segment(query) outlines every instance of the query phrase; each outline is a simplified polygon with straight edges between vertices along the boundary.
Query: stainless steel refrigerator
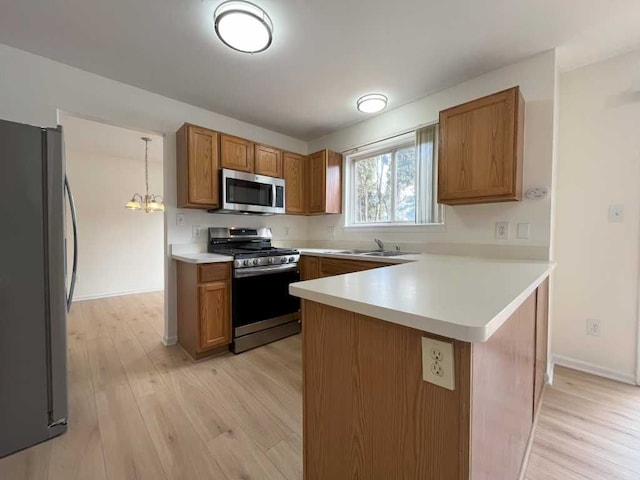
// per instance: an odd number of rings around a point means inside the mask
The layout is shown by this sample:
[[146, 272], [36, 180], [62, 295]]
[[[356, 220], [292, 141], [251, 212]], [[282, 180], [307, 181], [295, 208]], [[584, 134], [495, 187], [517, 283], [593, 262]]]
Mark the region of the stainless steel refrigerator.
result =
[[[67, 377], [66, 316], [71, 304], [77, 261], [77, 232], [73, 202], [65, 175], [62, 130], [36, 127], [0, 120], [0, 458], [63, 433], [67, 427]], [[74, 256], [67, 289], [66, 220], [66, 200], [70, 204]]]

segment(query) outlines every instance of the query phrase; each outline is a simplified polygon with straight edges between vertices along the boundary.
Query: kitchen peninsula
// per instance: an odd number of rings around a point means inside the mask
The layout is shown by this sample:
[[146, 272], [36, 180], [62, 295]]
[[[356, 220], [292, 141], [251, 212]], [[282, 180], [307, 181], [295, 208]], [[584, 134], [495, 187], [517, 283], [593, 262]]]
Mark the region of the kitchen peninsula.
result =
[[[369, 480], [410, 479], [516, 479], [526, 456], [527, 446], [544, 381], [547, 345], [548, 277], [554, 265], [547, 262], [527, 262], [432, 255], [408, 255], [383, 261], [405, 263], [292, 284], [289, 291], [302, 299], [304, 431], [304, 467], [306, 480], [365, 478]], [[428, 382], [430, 374], [452, 376], [450, 388]], [[302, 251], [304, 257], [343, 259], [330, 251]], [[432, 348], [431, 340], [443, 341], [444, 348]], [[447, 358], [447, 344], [453, 353]]]

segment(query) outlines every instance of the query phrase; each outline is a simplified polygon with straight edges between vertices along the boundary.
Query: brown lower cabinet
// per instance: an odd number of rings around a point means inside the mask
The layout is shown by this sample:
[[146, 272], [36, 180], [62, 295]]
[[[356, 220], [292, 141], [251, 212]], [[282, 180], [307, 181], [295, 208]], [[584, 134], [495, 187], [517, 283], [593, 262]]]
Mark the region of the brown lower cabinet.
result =
[[309, 280], [317, 278], [326, 277], [367, 270], [393, 265], [393, 264], [384, 262], [322, 257], [318, 257], [307, 255], [302, 255], [300, 260], [301, 280]]
[[[516, 480], [526, 458], [527, 446], [532, 430], [546, 364], [537, 354], [546, 338], [538, 334], [542, 328], [546, 329], [546, 304], [548, 284], [544, 282], [486, 343], [471, 343], [438, 337], [429, 333], [307, 300], [302, 300], [303, 356], [303, 455], [305, 480], [346, 480], [356, 478], [371, 480], [419, 479], [424, 480]], [[452, 341], [454, 348], [455, 390], [448, 390], [424, 381], [422, 371], [422, 338], [426, 336]]]
[[178, 342], [189, 355], [195, 360], [227, 350], [227, 346], [231, 343], [231, 263], [193, 264], [182, 262], [177, 262], [177, 288]]

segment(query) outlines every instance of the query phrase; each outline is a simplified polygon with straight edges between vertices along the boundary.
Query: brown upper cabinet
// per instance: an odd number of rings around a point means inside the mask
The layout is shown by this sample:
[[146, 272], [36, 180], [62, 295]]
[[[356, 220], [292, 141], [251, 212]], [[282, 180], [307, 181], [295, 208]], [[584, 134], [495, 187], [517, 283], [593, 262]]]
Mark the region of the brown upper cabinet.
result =
[[177, 205], [181, 208], [215, 208], [219, 206], [219, 156], [218, 152], [219, 134], [214, 131], [188, 124], [184, 124], [178, 131], [176, 135], [177, 153]]
[[342, 155], [325, 149], [308, 156], [283, 151], [279, 149], [208, 129], [185, 123], [176, 133], [177, 155], [177, 190], [178, 196], [177, 207], [182, 208], [214, 209], [219, 207], [220, 197], [220, 169], [224, 168], [274, 177], [285, 178], [286, 213], [308, 215], [342, 213]]
[[283, 152], [283, 177], [285, 181], [285, 201], [286, 213], [291, 214], [306, 214], [306, 203], [305, 198], [306, 184], [305, 180], [306, 176], [306, 159], [304, 156], [289, 152]]
[[269, 176], [282, 178], [283, 174], [283, 155], [281, 150], [261, 144], [254, 144], [254, 173]]
[[325, 149], [309, 155], [307, 162], [307, 171], [306, 175], [307, 181], [307, 214], [338, 214], [342, 212], [342, 155]]
[[439, 134], [438, 195], [438, 203], [455, 205], [518, 201], [522, 199], [522, 169], [524, 130], [524, 101], [518, 86], [440, 112]]
[[220, 161], [221, 167], [251, 173], [254, 167], [254, 147], [251, 141], [225, 134], [220, 134]]

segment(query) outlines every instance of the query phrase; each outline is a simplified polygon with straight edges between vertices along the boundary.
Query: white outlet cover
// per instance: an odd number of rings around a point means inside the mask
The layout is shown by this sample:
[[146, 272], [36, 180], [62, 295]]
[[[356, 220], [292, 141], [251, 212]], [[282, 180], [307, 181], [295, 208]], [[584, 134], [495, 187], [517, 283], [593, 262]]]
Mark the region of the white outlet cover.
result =
[[[454, 347], [453, 343], [438, 340], [427, 337], [422, 337], [422, 350], [423, 380], [450, 390], [455, 390], [455, 378]], [[437, 358], [441, 359], [439, 362]]]
[[184, 222], [184, 214], [180, 212], [178, 212], [176, 216], [176, 225], [180, 227], [183, 227], [185, 223]]
[[495, 225], [495, 238], [499, 240], [508, 240], [510, 235], [510, 223], [508, 222], [497, 222]]

